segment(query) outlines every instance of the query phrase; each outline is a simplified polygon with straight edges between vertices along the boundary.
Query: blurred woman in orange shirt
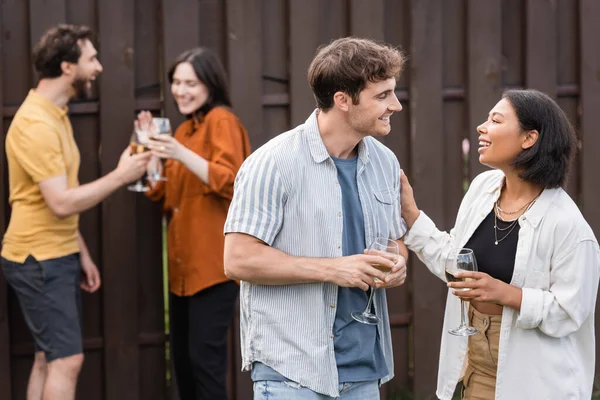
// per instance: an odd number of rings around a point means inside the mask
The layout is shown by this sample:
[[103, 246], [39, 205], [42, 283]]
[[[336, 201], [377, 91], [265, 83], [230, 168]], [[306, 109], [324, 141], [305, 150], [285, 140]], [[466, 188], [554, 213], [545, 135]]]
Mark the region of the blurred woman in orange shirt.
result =
[[[151, 168], [161, 170], [160, 158], [165, 158], [164, 170], [165, 182], [150, 182], [151, 190], [146, 194], [154, 201], [162, 200], [168, 219], [168, 250], [172, 348], [175, 371], [181, 399], [226, 400], [227, 344], [227, 329], [232, 319], [239, 288], [236, 282], [228, 279], [224, 274], [223, 259], [224, 242], [223, 227], [232, 196], [235, 176], [243, 161], [251, 153], [246, 129], [232, 112], [225, 71], [214, 53], [204, 48], [196, 48], [185, 52], [178, 57], [168, 73], [172, 93], [179, 110], [188, 119], [176, 128], [174, 136], [159, 135], [150, 146], [156, 157]], [[153, 118], [148, 112], [142, 112], [137, 119], [142, 125]]]

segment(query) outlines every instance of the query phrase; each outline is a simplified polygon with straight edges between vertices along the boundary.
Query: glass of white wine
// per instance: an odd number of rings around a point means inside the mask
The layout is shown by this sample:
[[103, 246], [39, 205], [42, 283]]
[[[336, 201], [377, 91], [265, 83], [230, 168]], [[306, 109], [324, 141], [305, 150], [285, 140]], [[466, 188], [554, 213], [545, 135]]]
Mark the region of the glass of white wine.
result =
[[[149, 150], [148, 145], [148, 132], [145, 131], [136, 126], [133, 131], [130, 141], [130, 146], [131, 154], [137, 154], [142, 153]], [[140, 177], [134, 184], [128, 186], [127, 189], [134, 192], [140, 192], [140, 193], [148, 191], [149, 189], [144, 183]]]
[[[371, 244], [368, 249], [366, 254], [377, 255], [382, 256], [390, 260], [395, 264], [397, 263], [399, 256], [399, 246], [395, 241], [385, 237], [377, 237]], [[375, 325], [381, 320], [375, 313], [371, 311], [373, 299], [373, 295], [376, 289], [375, 287], [371, 287], [369, 296], [366, 308], [362, 311], [353, 312], [351, 315], [356, 321], [366, 324]], [[386, 266], [380, 265], [374, 265], [372, 266], [386, 273], [391, 272], [391, 269]]]
[[[170, 120], [167, 118], [157, 117], [153, 117], [150, 129], [150, 139], [151, 139], [159, 135], [172, 135]], [[167, 181], [168, 179], [157, 170], [153, 170], [155, 171], [151, 171], [149, 178], [154, 181]], [[160, 159], [159, 162], [163, 162]]]
[[[445, 274], [447, 282], [456, 282], [470, 280], [469, 278], [456, 278], [455, 275], [458, 271], [476, 271], [478, 270], [475, 256], [473, 250], [466, 248], [459, 249], [453, 249], [450, 253], [446, 261], [445, 270]], [[449, 330], [449, 333], [456, 336], [470, 336], [478, 333], [476, 328], [469, 326], [466, 308], [466, 303], [461, 298], [461, 320], [460, 324], [457, 328]], [[466, 291], [471, 289], [467, 288], [456, 289]]]

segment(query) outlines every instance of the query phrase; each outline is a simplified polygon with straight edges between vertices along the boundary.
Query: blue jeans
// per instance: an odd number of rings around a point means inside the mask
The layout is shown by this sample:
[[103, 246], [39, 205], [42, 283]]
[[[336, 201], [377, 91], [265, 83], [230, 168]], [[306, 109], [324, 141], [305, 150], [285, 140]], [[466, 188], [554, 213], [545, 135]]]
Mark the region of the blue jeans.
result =
[[378, 381], [361, 382], [351, 383], [344, 383], [339, 385], [339, 397], [332, 397], [317, 393], [294, 382], [266, 381], [256, 381], [253, 386], [254, 390], [254, 400], [350, 400], [379, 400], [379, 388]]

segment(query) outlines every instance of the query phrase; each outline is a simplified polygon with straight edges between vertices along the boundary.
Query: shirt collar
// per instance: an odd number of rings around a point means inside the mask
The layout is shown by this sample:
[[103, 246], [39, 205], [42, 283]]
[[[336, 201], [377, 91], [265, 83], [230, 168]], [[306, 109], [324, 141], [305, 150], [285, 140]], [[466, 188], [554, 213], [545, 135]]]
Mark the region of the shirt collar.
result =
[[[318, 126], [317, 117], [319, 110], [315, 109], [305, 122], [303, 128], [306, 134], [307, 139], [311, 155], [316, 163], [320, 163], [330, 158], [330, 156], [323, 142]], [[365, 139], [362, 139], [358, 144], [358, 158], [361, 163], [366, 165], [369, 161], [369, 151]]]
[[[544, 189], [531, 208], [524, 213], [519, 219], [522, 222], [529, 223], [535, 227], [542, 221], [559, 190], [560, 189]], [[503, 186], [505, 178], [505, 174], [500, 174], [497, 180], [492, 181], [486, 189], [487, 193], [495, 195], [497, 199]]]
[[31, 89], [28, 94], [28, 98], [36, 104], [40, 105], [42, 107], [53, 115], [58, 118], [62, 118], [66, 116], [69, 110], [68, 106], [61, 108], [51, 101], [43, 96], [39, 94], [33, 89]]

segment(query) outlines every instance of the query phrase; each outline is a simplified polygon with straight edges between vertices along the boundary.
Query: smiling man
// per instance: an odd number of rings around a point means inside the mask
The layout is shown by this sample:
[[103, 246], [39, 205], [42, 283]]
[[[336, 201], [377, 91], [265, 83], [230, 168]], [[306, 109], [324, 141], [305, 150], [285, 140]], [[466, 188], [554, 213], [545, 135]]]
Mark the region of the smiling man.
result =
[[[405, 231], [399, 212], [399, 163], [393, 152], [374, 138], [390, 134], [390, 115], [403, 110], [393, 90], [405, 60], [400, 52], [389, 46], [358, 38], [342, 38], [320, 49], [309, 67], [308, 78], [318, 106], [305, 123], [271, 140], [248, 158], [237, 175], [233, 198], [225, 228], [225, 271], [230, 278], [241, 280], [241, 344], [244, 370], [252, 370], [255, 399], [379, 399], [379, 386], [393, 377], [392, 349], [385, 290], [376, 290], [374, 297], [374, 311], [381, 319], [377, 325], [361, 324], [351, 317], [351, 313], [365, 308], [369, 286], [388, 288], [402, 285], [406, 277], [406, 249], [401, 239]], [[381, 256], [364, 254], [364, 250], [377, 236], [399, 241], [402, 257], [395, 263]], [[379, 263], [392, 271], [387, 276], [376, 267]]]
[[92, 33], [86, 26], [59, 25], [46, 32], [34, 49], [33, 60], [40, 77], [39, 85], [30, 92], [13, 119], [6, 137], [6, 149], [9, 174], [11, 218], [3, 239], [2, 254], [2, 268], [8, 282], [14, 290], [35, 342], [35, 356], [27, 393], [27, 400], [74, 400], [77, 379], [83, 360], [82, 347], [80, 289], [94, 293], [101, 285], [99, 272], [91, 258], [78, 227], [79, 213], [96, 205], [119, 187], [140, 177], [145, 173], [150, 153], [130, 156], [127, 148], [123, 153], [116, 169], [98, 180], [80, 186], [78, 180], [80, 156], [67, 113], [67, 103], [72, 98], [85, 98], [91, 89], [91, 83], [102, 70], [95, 48], [91, 41]]

